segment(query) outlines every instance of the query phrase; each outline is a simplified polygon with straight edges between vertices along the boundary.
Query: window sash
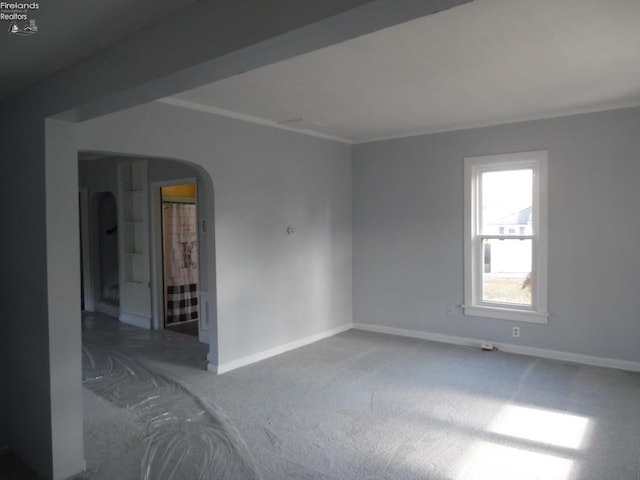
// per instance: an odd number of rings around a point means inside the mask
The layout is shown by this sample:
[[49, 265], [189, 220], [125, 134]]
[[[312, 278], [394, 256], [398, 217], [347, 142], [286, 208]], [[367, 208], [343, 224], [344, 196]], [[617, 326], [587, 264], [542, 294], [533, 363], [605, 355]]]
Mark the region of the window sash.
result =
[[[547, 287], [546, 184], [547, 151], [539, 151], [480, 157], [470, 157], [465, 159], [465, 290], [464, 314], [469, 315], [539, 323], [547, 323]], [[532, 213], [531, 234], [526, 235], [514, 234], [482, 234], [482, 174], [486, 172], [522, 170], [532, 170]], [[525, 305], [497, 302], [490, 302], [483, 299], [483, 283], [484, 265], [483, 242], [490, 239], [507, 240], [531, 240], [531, 305]]]
[[497, 165], [476, 165], [473, 172], [474, 178], [475, 202], [474, 231], [479, 235], [483, 235], [483, 194], [484, 186], [482, 180], [483, 174], [495, 172], [532, 171], [532, 231], [535, 235], [538, 229], [538, 216], [539, 212], [537, 207], [538, 179], [538, 175], [536, 175], [537, 161], [523, 161], [513, 162], [513, 166], [503, 162]]
[[473, 237], [481, 240], [489, 239], [506, 240], [534, 240], [538, 237], [535, 235], [525, 235], [493, 234], [478, 234]]
[[[530, 312], [534, 312], [538, 311], [536, 303], [536, 292], [537, 286], [536, 279], [537, 273], [535, 268], [536, 244], [536, 239], [530, 236], [519, 238], [500, 236], [484, 235], [482, 236], [477, 236], [474, 246], [475, 272], [476, 278], [474, 278], [475, 284], [473, 305], [481, 306], [489, 308], [506, 308]], [[531, 305], [490, 301], [483, 299], [484, 269], [484, 261], [483, 240], [487, 239], [532, 240], [531, 251]]]

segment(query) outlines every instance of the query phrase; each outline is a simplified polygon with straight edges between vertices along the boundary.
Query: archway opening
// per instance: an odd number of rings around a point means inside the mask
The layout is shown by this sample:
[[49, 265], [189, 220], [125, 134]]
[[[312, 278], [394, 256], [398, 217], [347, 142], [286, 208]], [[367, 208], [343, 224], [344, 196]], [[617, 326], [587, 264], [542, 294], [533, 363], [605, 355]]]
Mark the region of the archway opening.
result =
[[92, 272], [88, 275], [93, 281], [92, 290], [96, 299], [95, 311], [117, 318], [121, 321], [147, 329], [162, 330], [167, 326], [166, 317], [165, 267], [163, 252], [165, 242], [162, 223], [163, 207], [170, 201], [181, 200], [184, 205], [185, 195], [163, 195], [162, 187], [183, 184], [193, 184], [193, 195], [190, 201], [198, 206], [191, 226], [191, 243], [198, 247], [197, 257], [190, 256], [189, 267], [197, 261], [197, 268], [191, 271], [196, 289], [189, 299], [197, 321], [195, 332], [201, 342], [210, 344], [208, 361], [217, 360], [216, 282], [215, 267], [213, 184], [209, 175], [202, 167], [187, 161], [108, 152], [80, 152], [78, 157], [78, 178], [80, 189], [87, 191], [92, 201], [89, 222], [91, 226], [90, 247]]

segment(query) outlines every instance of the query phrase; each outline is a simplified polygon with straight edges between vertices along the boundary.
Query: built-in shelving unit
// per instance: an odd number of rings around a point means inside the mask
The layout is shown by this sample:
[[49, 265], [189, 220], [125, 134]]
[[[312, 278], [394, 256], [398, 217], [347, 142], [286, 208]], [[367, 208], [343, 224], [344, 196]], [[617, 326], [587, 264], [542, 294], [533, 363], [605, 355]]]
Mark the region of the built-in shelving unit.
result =
[[119, 211], [120, 266], [121, 320], [130, 323], [148, 328], [151, 314], [150, 308], [149, 223], [147, 160], [137, 159], [119, 163], [118, 168]]
[[124, 253], [124, 281], [132, 283], [148, 283], [148, 243], [148, 195], [147, 190], [148, 186], [146, 161], [138, 160], [121, 163], [118, 170], [121, 190], [121, 206], [123, 218], [123, 226], [121, 235]]

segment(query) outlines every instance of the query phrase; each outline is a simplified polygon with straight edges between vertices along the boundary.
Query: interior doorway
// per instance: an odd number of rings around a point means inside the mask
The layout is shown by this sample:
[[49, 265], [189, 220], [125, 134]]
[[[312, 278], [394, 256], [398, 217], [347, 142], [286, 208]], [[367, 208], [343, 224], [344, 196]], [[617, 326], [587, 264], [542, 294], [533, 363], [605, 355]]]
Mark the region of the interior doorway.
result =
[[[114, 311], [118, 312], [120, 295], [119, 288], [119, 266], [118, 243], [118, 214], [116, 201], [114, 195], [110, 192], [101, 192], [98, 198], [98, 237], [99, 259], [99, 299], [102, 304], [107, 307], [111, 307]], [[106, 311], [107, 315], [112, 312]]]
[[198, 235], [197, 189], [195, 182], [160, 186], [162, 247], [163, 313], [163, 326], [168, 329], [196, 336], [199, 334], [199, 258]]

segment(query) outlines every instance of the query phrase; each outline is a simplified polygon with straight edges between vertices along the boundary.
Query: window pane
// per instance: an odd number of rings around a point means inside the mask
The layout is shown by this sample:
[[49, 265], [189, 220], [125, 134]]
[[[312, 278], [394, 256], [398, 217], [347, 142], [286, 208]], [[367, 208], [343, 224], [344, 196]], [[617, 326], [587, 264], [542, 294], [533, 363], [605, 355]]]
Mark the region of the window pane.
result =
[[501, 234], [516, 235], [532, 235], [532, 202], [533, 172], [530, 168], [520, 170], [490, 171], [481, 174], [481, 234], [490, 235]]
[[482, 301], [517, 305], [532, 306], [531, 288], [532, 240], [484, 239], [483, 244], [483, 288]]

